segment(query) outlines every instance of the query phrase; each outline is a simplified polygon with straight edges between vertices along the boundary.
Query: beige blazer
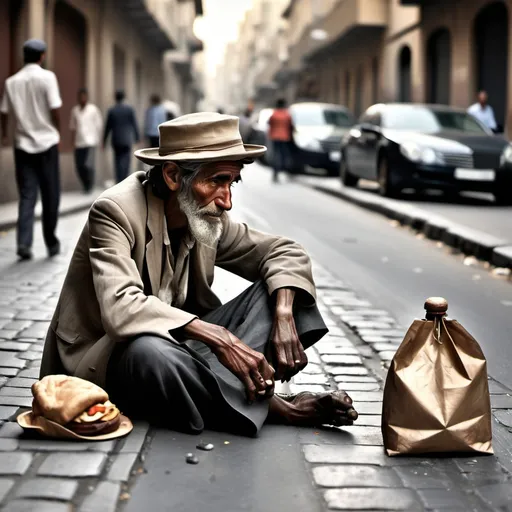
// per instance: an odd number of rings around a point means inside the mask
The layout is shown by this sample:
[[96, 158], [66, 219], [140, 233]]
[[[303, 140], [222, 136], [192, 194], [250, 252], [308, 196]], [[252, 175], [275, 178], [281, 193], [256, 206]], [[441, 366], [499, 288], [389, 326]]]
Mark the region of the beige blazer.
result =
[[301, 246], [285, 238], [262, 233], [226, 218], [223, 233], [217, 247], [196, 243], [190, 252], [189, 283], [187, 303], [193, 305], [190, 311], [174, 308], [157, 298], [160, 285], [163, 281], [164, 203], [152, 194], [149, 187], [144, 187], [145, 173], [139, 171], [103, 193], [92, 205], [87, 222], [75, 248], [45, 343], [40, 377], [50, 374], [65, 373], [86, 379], [104, 387], [108, 360], [116, 343], [123, 343], [143, 333], [159, 336], [176, 343], [170, 332], [187, 324], [199, 315], [219, 307], [220, 302], [211, 289], [216, 265], [251, 281], [262, 279], [267, 283], [269, 294], [282, 287], [295, 287], [308, 293], [305, 297], [316, 298], [309, 257]]

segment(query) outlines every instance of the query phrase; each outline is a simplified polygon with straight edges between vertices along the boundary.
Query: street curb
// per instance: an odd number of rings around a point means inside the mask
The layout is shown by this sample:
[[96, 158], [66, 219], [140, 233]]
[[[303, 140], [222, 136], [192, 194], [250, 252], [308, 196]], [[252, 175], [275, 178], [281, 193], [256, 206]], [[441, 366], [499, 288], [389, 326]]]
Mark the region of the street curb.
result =
[[[91, 200], [75, 205], [67, 206], [59, 210], [59, 218], [68, 216], [90, 209], [90, 208], [96, 199], [98, 196], [94, 196], [89, 199]], [[17, 222], [17, 218], [12, 218], [5, 220], [0, 220], [0, 231], [7, 231], [16, 228]], [[42, 213], [40, 212], [35, 214], [34, 221], [40, 221], [42, 217]]]
[[424, 234], [427, 238], [440, 241], [466, 254], [491, 263], [496, 266], [512, 268], [512, 241], [498, 238], [481, 231], [472, 229], [463, 225], [453, 222], [444, 217], [434, 214], [413, 206], [401, 203], [397, 201], [357, 190], [337, 190], [329, 187], [302, 181], [303, 184], [321, 192], [337, 197], [390, 218], [410, 227], [419, 232]]

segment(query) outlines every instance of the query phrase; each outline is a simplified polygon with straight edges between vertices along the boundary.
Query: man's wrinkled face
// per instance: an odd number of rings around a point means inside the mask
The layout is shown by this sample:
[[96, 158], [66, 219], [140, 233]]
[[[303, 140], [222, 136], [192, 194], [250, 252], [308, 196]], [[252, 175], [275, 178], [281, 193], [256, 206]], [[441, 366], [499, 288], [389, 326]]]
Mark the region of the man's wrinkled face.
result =
[[222, 215], [232, 209], [232, 186], [241, 180], [241, 174], [242, 165], [236, 162], [214, 162], [203, 166], [189, 188], [182, 188], [178, 195], [179, 204], [188, 221], [190, 231], [196, 240], [210, 246], [216, 245], [222, 233]]

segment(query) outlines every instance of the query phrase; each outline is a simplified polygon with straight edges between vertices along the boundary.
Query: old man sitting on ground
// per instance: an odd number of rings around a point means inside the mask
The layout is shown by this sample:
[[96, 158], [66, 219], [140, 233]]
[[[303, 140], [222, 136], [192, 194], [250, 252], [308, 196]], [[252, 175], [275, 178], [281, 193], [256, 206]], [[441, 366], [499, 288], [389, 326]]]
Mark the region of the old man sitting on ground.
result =
[[[86, 225], [76, 246], [45, 344], [41, 375], [64, 373], [90, 380], [105, 388], [112, 399], [125, 413], [186, 432], [199, 433], [205, 428], [255, 435], [265, 421], [296, 425], [347, 425], [357, 418], [351, 399], [343, 392], [314, 394], [307, 392], [292, 396], [274, 395], [274, 379], [288, 380], [307, 365], [305, 350], [328, 332], [315, 303], [315, 290], [309, 258], [301, 246], [285, 238], [262, 233], [230, 219], [232, 185], [240, 180], [241, 168], [263, 154], [267, 148], [242, 144], [237, 118], [209, 112], [183, 116], [160, 125], [160, 147], [140, 150], [134, 154], [152, 167], [148, 173], [138, 172], [102, 194], [93, 205]], [[224, 306], [211, 290], [215, 265], [255, 283]]]

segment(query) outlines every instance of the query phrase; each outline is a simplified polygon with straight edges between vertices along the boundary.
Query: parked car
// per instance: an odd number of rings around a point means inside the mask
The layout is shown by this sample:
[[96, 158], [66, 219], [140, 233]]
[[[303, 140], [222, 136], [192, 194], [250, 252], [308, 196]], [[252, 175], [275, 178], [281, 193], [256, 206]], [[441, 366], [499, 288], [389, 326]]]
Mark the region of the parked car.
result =
[[254, 114], [252, 121], [252, 129], [249, 138], [249, 143], [267, 146], [268, 150], [266, 154], [261, 157], [261, 161], [266, 164], [271, 161], [269, 157], [269, 153], [271, 150], [267, 135], [268, 129], [268, 122], [273, 112], [274, 108], [265, 108]]
[[423, 189], [432, 188], [458, 193], [463, 190], [491, 192], [499, 204], [512, 204], [512, 145], [502, 137], [496, 135], [464, 110], [445, 106], [416, 104], [378, 104], [369, 108], [344, 138], [341, 145], [340, 177], [344, 186], [356, 186], [360, 178], [379, 181], [381, 193], [386, 196], [396, 196], [405, 188]]
[[304, 170], [304, 166], [326, 169], [330, 175], [337, 176], [340, 163], [340, 146], [342, 138], [354, 124], [354, 118], [347, 108], [333, 104], [310, 102], [292, 104], [289, 109], [294, 123], [294, 168], [300, 172]]

